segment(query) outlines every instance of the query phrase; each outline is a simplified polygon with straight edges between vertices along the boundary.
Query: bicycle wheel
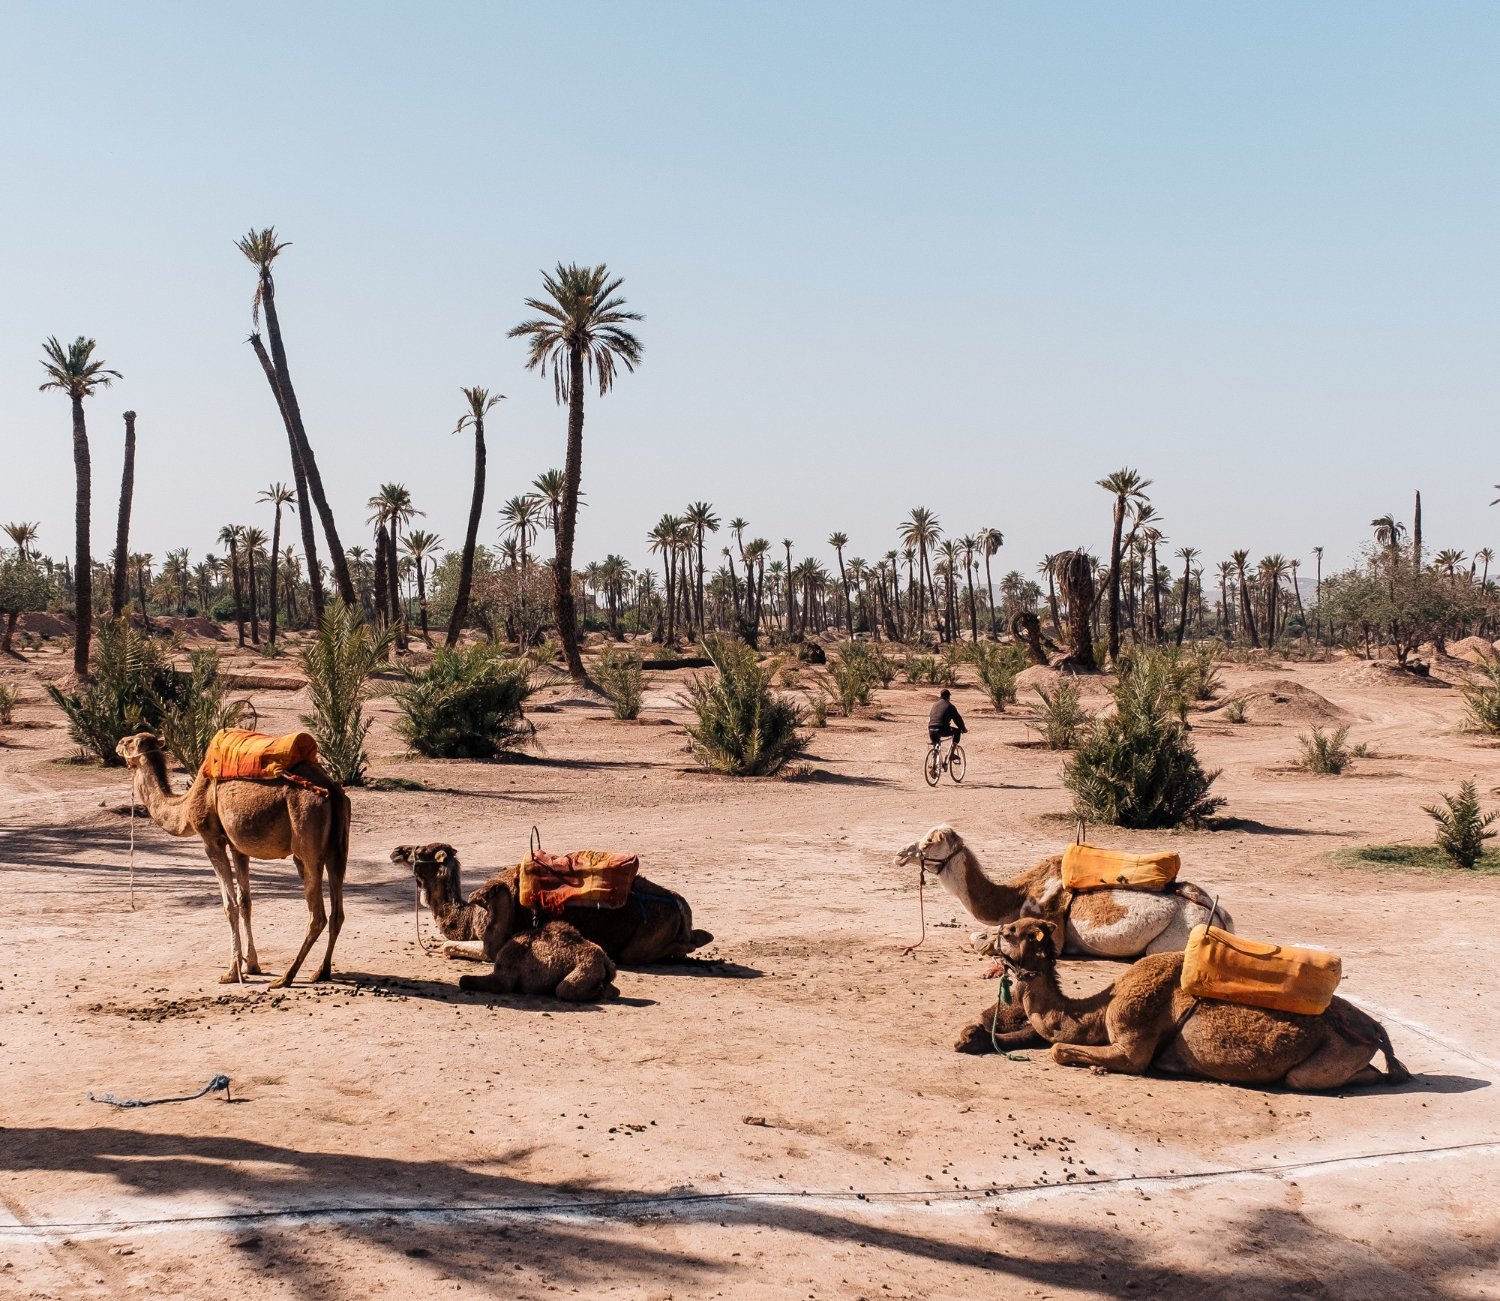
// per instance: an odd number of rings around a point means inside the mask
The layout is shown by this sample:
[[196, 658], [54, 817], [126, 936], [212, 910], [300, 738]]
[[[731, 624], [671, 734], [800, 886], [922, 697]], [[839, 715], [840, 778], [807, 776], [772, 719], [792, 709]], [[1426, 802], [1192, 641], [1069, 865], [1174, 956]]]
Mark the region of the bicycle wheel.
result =
[[938, 785], [941, 776], [940, 755], [940, 746], [932, 746], [927, 753], [924, 765], [924, 775], [929, 786], [934, 788]]
[[953, 781], [958, 784], [963, 781], [966, 769], [966, 760], [962, 747], [955, 743], [950, 754], [948, 768]]

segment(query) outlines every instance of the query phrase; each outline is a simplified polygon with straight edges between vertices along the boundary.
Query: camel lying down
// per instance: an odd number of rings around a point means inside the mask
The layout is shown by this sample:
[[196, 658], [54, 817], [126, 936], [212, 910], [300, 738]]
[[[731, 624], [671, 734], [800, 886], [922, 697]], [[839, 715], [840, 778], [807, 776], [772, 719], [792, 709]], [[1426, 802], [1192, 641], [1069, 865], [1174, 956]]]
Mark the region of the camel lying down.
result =
[[[1323, 1014], [1303, 1015], [1193, 997], [1180, 989], [1184, 953], [1159, 953], [1140, 958], [1110, 987], [1082, 999], [1065, 998], [1058, 987], [1055, 967], [1063, 936], [1059, 924], [1041, 918], [1022, 918], [1000, 927], [999, 948], [1033, 1029], [1052, 1044], [1052, 1057], [1060, 1064], [1138, 1075], [1153, 1067], [1162, 1072], [1248, 1085], [1281, 1085], [1297, 1091], [1333, 1090], [1355, 1085], [1404, 1083], [1411, 1075], [1395, 1056], [1385, 1027], [1360, 1009], [1336, 996]], [[1371, 1063], [1377, 1049], [1386, 1059], [1384, 1074]]]
[[617, 969], [603, 949], [585, 938], [568, 922], [553, 920], [542, 926], [539, 930], [513, 936], [501, 947], [492, 972], [486, 975], [463, 975], [459, 983], [463, 990], [505, 994], [551, 995], [562, 1001], [589, 1002], [618, 993], [612, 982]]

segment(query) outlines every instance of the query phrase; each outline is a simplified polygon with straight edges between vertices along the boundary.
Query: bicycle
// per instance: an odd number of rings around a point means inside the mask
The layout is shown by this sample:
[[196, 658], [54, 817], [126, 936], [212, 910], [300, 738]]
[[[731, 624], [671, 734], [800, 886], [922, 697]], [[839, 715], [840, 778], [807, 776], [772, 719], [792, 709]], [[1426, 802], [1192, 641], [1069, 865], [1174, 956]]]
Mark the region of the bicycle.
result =
[[962, 782], [966, 771], [966, 759], [958, 736], [954, 736], [948, 752], [944, 754], [942, 748], [942, 737], [932, 744], [925, 758], [924, 765], [924, 775], [929, 786], [935, 787], [939, 784], [943, 772], [947, 772], [955, 784]]

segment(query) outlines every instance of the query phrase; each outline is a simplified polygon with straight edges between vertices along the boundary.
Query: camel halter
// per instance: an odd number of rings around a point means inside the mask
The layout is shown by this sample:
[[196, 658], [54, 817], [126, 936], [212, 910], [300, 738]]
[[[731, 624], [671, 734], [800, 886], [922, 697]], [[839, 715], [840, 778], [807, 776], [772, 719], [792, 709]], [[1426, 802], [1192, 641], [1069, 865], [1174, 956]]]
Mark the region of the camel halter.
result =
[[919, 940], [901, 949], [901, 956], [908, 956], [925, 942], [925, 881], [929, 867], [933, 868], [934, 874], [938, 873], [962, 851], [962, 845], [940, 859], [918, 851], [919, 869], [919, 917], [921, 928]]
[[416, 879], [414, 893], [414, 918], [417, 942], [424, 951], [429, 954], [437, 952], [442, 946], [440, 941], [428, 942], [423, 934], [421, 923], [421, 881]]

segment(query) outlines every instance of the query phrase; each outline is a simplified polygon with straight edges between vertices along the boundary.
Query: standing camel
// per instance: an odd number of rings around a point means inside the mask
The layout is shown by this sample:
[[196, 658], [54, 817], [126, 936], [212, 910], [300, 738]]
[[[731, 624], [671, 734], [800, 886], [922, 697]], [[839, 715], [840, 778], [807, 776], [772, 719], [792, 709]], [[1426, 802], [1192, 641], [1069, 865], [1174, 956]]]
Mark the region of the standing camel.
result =
[[[200, 835], [219, 884], [232, 935], [232, 961], [219, 983], [243, 983], [245, 974], [261, 974], [251, 928], [249, 861], [292, 858], [301, 878], [309, 915], [308, 930], [296, 958], [272, 987], [289, 986], [318, 936], [328, 927], [328, 946], [314, 981], [329, 980], [334, 947], [344, 919], [342, 896], [348, 853], [350, 804], [342, 788], [315, 761], [298, 764], [291, 771], [292, 780], [214, 780], [201, 768], [186, 793], [173, 793], [162, 742], [156, 735], [144, 732], [121, 739], [115, 751], [133, 771], [135, 800], [145, 805], [153, 822], [174, 836]], [[321, 882], [326, 868], [329, 884], [329, 910], [325, 912]]]

